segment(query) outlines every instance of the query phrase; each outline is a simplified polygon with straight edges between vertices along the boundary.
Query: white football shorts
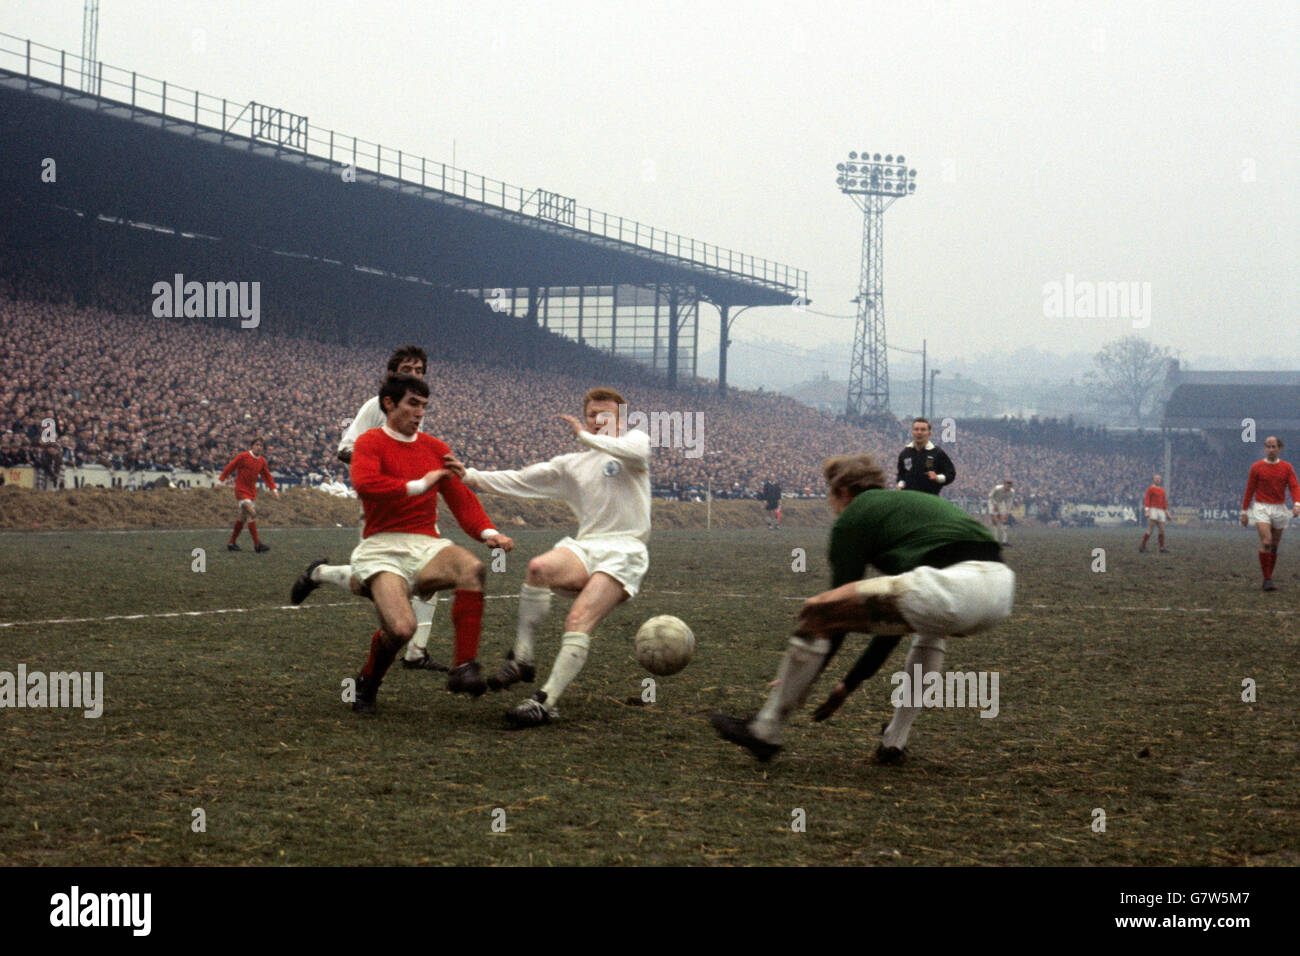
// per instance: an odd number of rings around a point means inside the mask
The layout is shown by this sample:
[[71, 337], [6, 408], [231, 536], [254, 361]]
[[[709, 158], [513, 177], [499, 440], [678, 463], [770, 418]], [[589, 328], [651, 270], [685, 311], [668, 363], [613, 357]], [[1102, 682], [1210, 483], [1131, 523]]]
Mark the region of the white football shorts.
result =
[[906, 624], [918, 635], [960, 636], [988, 630], [1009, 617], [1013, 606], [1015, 574], [1006, 564], [994, 561], [965, 561], [941, 569], [923, 566], [896, 576], [894, 588], [899, 610]]
[[399, 575], [406, 580], [409, 591], [412, 595], [419, 572], [445, 548], [454, 544], [447, 539], [421, 534], [397, 532], [382, 532], [364, 539], [353, 551], [350, 560], [354, 576], [365, 584], [378, 573], [388, 571]]
[[1166, 510], [1154, 507], [1152, 507], [1147, 510], [1147, 520], [1159, 523], [1167, 523], [1169, 519]]
[[567, 536], [554, 546], [567, 549], [574, 553], [583, 564], [589, 576], [597, 572], [604, 572], [621, 584], [630, 599], [636, 596], [649, 566], [648, 550], [643, 542], [632, 536], [587, 537], [579, 541]]
[[1288, 527], [1292, 517], [1292, 510], [1284, 504], [1271, 504], [1254, 501], [1249, 513], [1249, 520], [1251, 524], [1269, 523], [1273, 528], [1284, 529]]

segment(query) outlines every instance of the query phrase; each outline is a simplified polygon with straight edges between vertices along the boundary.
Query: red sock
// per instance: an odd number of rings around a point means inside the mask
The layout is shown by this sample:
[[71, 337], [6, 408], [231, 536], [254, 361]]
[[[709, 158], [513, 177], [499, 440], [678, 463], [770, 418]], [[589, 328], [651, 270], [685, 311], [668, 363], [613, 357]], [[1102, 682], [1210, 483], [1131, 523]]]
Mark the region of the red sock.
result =
[[228, 543], [234, 544], [244, 526], [243, 520], [239, 520], [234, 523], [233, 531]]
[[1163, 549], [1165, 545], [1165, 537], [1163, 531], [1158, 534], [1158, 539], [1159, 547]]
[[481, 632], [482, 619], [485, 599], [482, 591], [456, 589], [452, 604], [452, 617], [455, 639], [454, 667], [476, 658]]
[[254, 520], [248, 522], [247, 526], [252, 537], [255, 547], [260, 545], [260, 542], [257, 531], [256, 521]]
[[1148, 542], [1150, 535], [1149, 531], [1143, 536], [1140, 548], [1145, 548]]
[[1268, 558], [1266, 576], [1271, 578], [1277, 561], [1277, 551], [1270, 551], [1267, 556]]
[[361, 672], [362, 678], [373, 678], [376, 684], [380, 682], [391, 665], [402, 645], [398, 644], [391, 646], [386, 643], [381, 630], [376, 630], [372, 636], [370, 654]]
[[1258, 556], [1263, 577], [1267, 579], [1271, 577], [1270, 557], [1272, 557], [1272, 553], [1268, 551], [1261, 551]]

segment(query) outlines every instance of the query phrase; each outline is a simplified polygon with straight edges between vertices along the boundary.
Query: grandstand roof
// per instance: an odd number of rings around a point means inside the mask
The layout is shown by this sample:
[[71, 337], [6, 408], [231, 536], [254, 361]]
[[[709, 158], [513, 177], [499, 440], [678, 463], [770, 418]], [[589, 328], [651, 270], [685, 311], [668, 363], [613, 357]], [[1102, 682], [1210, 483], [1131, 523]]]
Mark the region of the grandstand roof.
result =
[[[732, 305], [783, 305], [806, 290], [806, 272], [577, 205], [574, 200], [540, 190], [526, 190], [309, 124], [306, 118], [254, 103], [233, 102], [105, 66], [94, 85], [112, 97], [79, 91], [76, 57], [0, 33], [0, 195], [44, 199], [86, 212], [375, 268], [467, 289], [626, 284], [692, 286], [705, 300]], [[57, 160], [57, 186], [36, 179], [47, 156]], [[350, 165], [354, 182], [340, 175]]]
[[1300, 429], [1300, 371], [1219, 371], [1187, 372], [1171, 370], [1166, 387], [1169, 396], [1165, 404], [1163, 426], [1208, 429], [1242, 429], [1244, 419], [1254, 420], [1258, 431]]

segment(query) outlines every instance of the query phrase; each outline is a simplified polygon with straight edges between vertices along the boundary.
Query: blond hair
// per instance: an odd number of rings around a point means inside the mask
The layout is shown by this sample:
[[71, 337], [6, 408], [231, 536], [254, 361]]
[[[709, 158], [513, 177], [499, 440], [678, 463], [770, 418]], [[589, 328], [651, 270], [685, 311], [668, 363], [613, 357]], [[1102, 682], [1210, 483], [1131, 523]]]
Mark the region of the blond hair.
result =
[[884, 472], [869, 454], [834, 456], [823, 462], [823, 474], [831, 492], [835, 493], [841, 489], [847, 489], [852, 497], [866, 490], [886, 488], [886, 478]]
[[627, 404], [622, 395], [612, 388], [604, 387], [596, 387], [589, 390], [585, 395], [583, 401], [583, 406], [584, 414], [588, 405], [593, 402], [600, 402], [611, 401], [620, 406]]

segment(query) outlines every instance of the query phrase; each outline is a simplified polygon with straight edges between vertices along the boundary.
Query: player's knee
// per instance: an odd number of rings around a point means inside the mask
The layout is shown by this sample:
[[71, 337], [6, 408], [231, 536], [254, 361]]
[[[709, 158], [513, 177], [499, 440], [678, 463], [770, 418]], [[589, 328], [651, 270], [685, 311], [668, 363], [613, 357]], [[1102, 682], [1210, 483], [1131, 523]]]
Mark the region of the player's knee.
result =
[[539, 556], [530, 560], [527, 567], [526, 577], [527, 583], [533, 586], [542, 586], [550, 584], [550, 567], [544, 559]]
[[386, 630], [391, 642], [404, 644], [414, 637], [417, 625], [413, 617], [392, 623]]
[[484, 562], [471, 555], [466, 558], [460, 569], [460, 584], [465, 585], [477, 584], [481, 587], [486, 578], [486, 566]]

